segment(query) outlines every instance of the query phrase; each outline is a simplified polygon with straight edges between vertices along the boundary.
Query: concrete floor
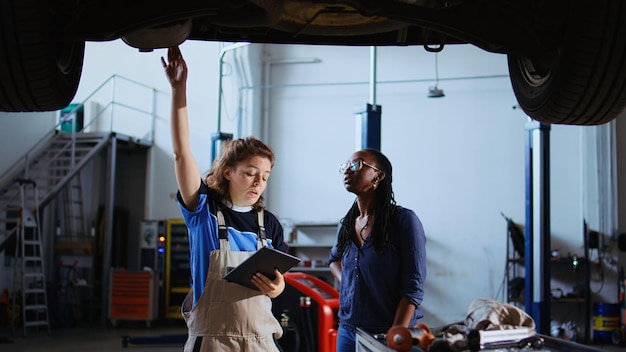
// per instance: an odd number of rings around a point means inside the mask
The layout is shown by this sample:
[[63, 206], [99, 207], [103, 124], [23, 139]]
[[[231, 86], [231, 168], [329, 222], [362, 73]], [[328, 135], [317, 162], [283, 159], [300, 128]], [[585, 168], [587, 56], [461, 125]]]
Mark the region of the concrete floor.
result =
[[[115, 351], [136, 352], [181, 352], [183, 344], [180, 339], [186, 335], [186, 328], [181, 320], [181, 325], [165, 326], [159, 325], [149, 328], [137, 322], [124, 322], [115, 327], [89, 326], [53, 329], [50, 335], [44, 332], [29, 331], [25, 338], [22, 334], [22, 329], [12, 336], [9, 329], [0, 327], [0, 351], [5, 352], [105, 352]], [[604, 345], [596, 345], [595, 348], [605, 351], [616, 352], [626, 352], [626, 346]], [[133, 337], [125, 347], [123, 336]], [[151, 343], [155, 341], [164, 341], [167, 343]]]
[[[134, 324], [134, 322], [125, 322], [117, 327], [90, 326], [53, 329], [49, 336], [46, 332], [32, 331], [27, 331], [27, 336], [23, 337], [22, 330], [17, 331], [14, 335], [10, 335], [10, 329], [0, 329], [0, 351], [5, 352], [103, 352], [115, 351], [138, 352], [156, 351], [161, 352], [180, 352], [184, 342], [179, 342], [182, 336], [186, 336], [186, 328], [183, 323], [182, 326], [158, 326], [147, 328], [145, 324]], [[123, 345], [123, 336], [130, 336], [134, 339], [126, 340], [129, 342], [125, 348]], [[152, 340], [167, 342], [165, 343], [152, 343]], [[150, 342], [148, 344], [135, 342]]]

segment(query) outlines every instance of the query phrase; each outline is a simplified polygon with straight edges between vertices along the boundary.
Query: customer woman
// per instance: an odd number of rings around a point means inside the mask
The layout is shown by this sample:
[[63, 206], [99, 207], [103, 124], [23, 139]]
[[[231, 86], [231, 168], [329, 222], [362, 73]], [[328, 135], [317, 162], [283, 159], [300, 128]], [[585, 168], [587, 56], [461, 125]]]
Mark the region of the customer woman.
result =
[[277, 269], [273, 281], [260, 273], [250, 279], [259, 290], [251, 289], [222, 279], [229, 269], [236, 266], [264, 245], [284, 251], [288, 249], [283, 240], [282, 227], [274, 215], [264, 209], [262, 196], [274, 163], [274, 155], [270, 148], [259, 140], [252, 137], [233, 140], [225, 144], [220, 157], [206, 176], [201, 176], [195, 159], [191, 152], [186, 94], [187, 66], [178, 47], [168, 49], [168, 61], [161, 59], [172, 89], [171, 129], [176, 177], [178, 186], [177, 200], [189, 232], [190, 260], [192, 288], [184, 302], [182, 312], [188, 328], [188, 337], [183, 351], [279, 351], [274, 340], [282, 335], [282, 328], [271, 312], [271, 299], [278, 296], [285, 288], [284, 278]]
[[346, 190], [356, 195], [355, 201], [341, 221], [336, 242], [331, 251], [329, 261], [332, 274], [340, 283], [339, 327], [337, 341], [337, 352], [355, 352], [356, 328], [387, 329], [395, 325], [414, 327], [423, 314], [420, 308], [423, 299], [426, 270], [425, 234], [421, 222], [413, 211], [396, 204], [392, 187], [392, 165], [386, 156], [374, 149], [366, 149], [355, 152], [340, 168]]

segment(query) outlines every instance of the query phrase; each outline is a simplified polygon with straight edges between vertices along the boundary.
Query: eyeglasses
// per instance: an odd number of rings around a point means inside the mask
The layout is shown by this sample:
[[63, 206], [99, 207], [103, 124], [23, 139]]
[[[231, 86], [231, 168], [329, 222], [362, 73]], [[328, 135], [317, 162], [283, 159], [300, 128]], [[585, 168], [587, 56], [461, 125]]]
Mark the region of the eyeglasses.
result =
[[378, 168], [359, 159], [359, 160], [342, 163], [339, 168], [339, 172], [343, 174], [344, 173], [349, 169], [350, 171], [355, 172], [362, 169], [364, 165], [369, 167], [379, 172], [383, 173], [385, 172]]

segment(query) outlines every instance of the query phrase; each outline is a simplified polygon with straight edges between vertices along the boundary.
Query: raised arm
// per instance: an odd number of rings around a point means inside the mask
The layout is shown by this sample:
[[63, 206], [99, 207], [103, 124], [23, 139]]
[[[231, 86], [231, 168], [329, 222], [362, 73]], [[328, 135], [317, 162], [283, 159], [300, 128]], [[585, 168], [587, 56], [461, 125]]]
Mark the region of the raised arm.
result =
[[168, 49], [168, 62], [161, 56], [161, 60], [172, 89], [171, 122], [171, 133], [175, 167], [175, 172], [179, 191], [185, 206], [191, 210], [195, 210], [198, 203], [198, 196], [201, 176], [195, 159], [192, 155], [189, 138], [189, 127], [186, 92], [187, 74], [188, 73], [186, 64], [178, 47], [173, 47]]

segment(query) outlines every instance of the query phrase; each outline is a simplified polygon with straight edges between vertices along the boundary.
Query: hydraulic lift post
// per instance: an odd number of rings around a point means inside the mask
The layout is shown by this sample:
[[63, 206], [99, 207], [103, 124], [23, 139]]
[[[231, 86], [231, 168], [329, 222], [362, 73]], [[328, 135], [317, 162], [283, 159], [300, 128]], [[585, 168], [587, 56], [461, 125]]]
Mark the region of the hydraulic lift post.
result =
[[549, 335], [550, 331], [550, 213], [550, 149], [549, 136], [550, 126], [536, 121], [529, 121], [525, 127], [527, 132], [526, 145], [526, 193], [525, 257], [525, 280], [524, 301], [525, 311], [534, 319], [539, 333]]
[[366, 111], [356, 112], [357, 118], [357, 142], [356, 149], [372, 148], [381, 151], [381, 123], [382, 107], [376, 104], [376, 97], [377, 69], [376, 65], [377, 59], [377, 48], [373, 45], [370, 49], [370, 102], [366, 106]]
[[357, 126], [360, 126], [360, 144], [357, 140], [357, 149], [361, 149], [370, 148], [380, 150], [381, 146], [381, 140], [380, 136], [381, 130], [381, 121], [382, 107], [378, 105], [367, 104], [366, 111], [357, 113]]

